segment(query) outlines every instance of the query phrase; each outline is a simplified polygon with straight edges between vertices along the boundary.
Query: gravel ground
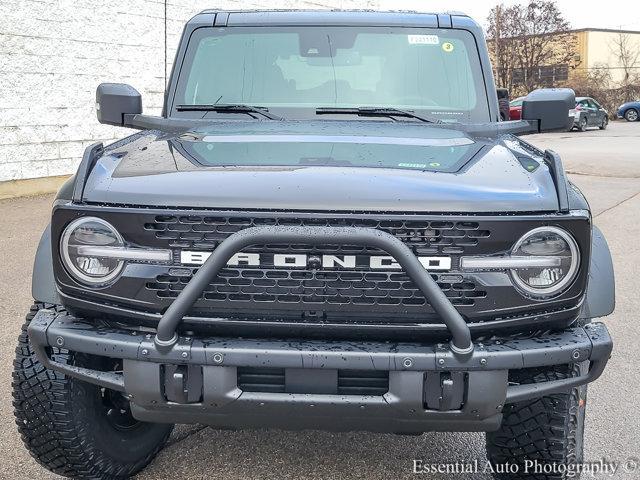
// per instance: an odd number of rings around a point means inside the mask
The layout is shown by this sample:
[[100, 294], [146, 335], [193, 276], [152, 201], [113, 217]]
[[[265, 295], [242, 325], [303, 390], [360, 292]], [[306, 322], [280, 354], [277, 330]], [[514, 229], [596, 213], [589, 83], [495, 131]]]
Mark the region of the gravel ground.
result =
[[[635, 316], [640, 309], [638, 270], [640, 254], [640, 162], [640, 124], [613, 123], [608, 130], [531, 136], [527, 139], [540, 147], [556, 149], [562, 156], [571, 178], [585, 193], [594, 212], [595, 222], [605, 233], [613, 254], [616, 272], [617, 304], [616, 312], [606, 320], [615, 341], [614, 355], [602, 378], [590, 387], [586, 437], [586, 461], [621, 461], [640, 457], [640, 419], [634, 406], [640, 399], [640, 374], [635, 364], [640, 326]], [[427, 462], [486, 461], [482, 434], [431, 433], [416, 437], [354, 433], [255, 431], [218, 431], [197, 426], [177, 428], [170, 443], [149, 468], [140, 475], [140, 479], [178, 478], [182, 480], [211, 478], [230, 479], [260, 478], [287, 479], [292, 478], [381, 479], [410, 477], [413, 459], [421, 459]], [[10, 375], [15, 343], [23, 317], [30, 304], [30, 277], [33, 258], [40, 235], [48, 220], [52, 195], [0, 201], [1, 230], [0, 297], [4, 306], [0, 315], [0, 478], [25, 479], [59, 478], [46, 472], [31, 459], [22, 445], [14, 425], [10, 392]], [[622, 465], [614, 478], [635, 479], [640, 478], [640, 471], [624, 473]], [[466, 475], [434, 475], [427, 478], [470, 478]], [[491, 478], [479, 473], [474, 479]]]

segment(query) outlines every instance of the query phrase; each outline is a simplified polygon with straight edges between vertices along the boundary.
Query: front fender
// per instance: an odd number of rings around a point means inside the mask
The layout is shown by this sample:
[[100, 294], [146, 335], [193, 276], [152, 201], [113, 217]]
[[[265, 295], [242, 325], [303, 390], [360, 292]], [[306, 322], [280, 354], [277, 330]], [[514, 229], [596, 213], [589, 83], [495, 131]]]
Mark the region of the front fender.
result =
[[614, 312], [615, 306], [615, 279], [612, 259], [608, 245], [604, 236], [598, 227], [593, 226], [592, 237], [591, 254], [588, 285], [586, 296], [579, 318], [586, 319], [596, 318], [606, 316]]
[[56, 288], [55, 279], [53, 269], [51, 235], [51, 225], [49, 224], [46, 228], [41, 237], [37, 250], [33, 269], [32, 282], [32, 295], [35, 301], [61, 305], [61, 301]]

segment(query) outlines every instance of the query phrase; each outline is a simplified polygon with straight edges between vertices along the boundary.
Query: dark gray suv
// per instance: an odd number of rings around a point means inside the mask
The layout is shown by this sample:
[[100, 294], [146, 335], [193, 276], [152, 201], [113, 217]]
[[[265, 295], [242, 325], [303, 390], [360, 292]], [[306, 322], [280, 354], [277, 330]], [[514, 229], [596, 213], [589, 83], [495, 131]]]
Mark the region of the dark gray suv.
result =
[[144, 468], [162, 448], [175, 423], [196, 423], [221, 428], [267, 428], [353, 430], [417, 434], [428, 431], [486, 431], [488, 458], [498, 471], [518, 472], [508, 478], [561, 478], [525, 468], [533, 461], [546, 471], [572, 472], [582, 459], [587, 385], [602, 374], [614, 345], [604, 324], [595, 320], [614, 311], [614, 280], [610, 252], [581, 191], [567, 180], [559, 155], [527, 144], [520, 135], [567, 130], [576, 95], [570, 89], [536, 90], [523, 99], [521, 121], [502, 121], [482, 28], [463, 14], [274, 11], [270, 12], [205, 11], [186, 23], [159, 118], [142, 114], [141, 94], [127, 84], [101, 84], [96, 93], [99, 122], [140, 130], [110, 145], [88, 146], [77, 172], [58, 193], [35, 259], [32, 290], [34, 301], [18, 341], [13, 377], [14, 413], [26, 447], [46, 469], [75, 479], [126, 478]]

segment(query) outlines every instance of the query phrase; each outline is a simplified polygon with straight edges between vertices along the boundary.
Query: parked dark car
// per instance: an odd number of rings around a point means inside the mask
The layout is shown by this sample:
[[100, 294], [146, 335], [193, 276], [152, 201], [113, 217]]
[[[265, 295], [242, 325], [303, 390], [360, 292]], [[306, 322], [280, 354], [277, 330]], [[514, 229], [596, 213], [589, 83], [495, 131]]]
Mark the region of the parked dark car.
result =
[[[518, 479], [559, 479], [567, 476], [524, 469], [533, 460], [546, 472], [577, 470], [582, 462], [587, 386], [603, 373], [614, 345], [601, 318], [614, 310], [614, 274], [607, 242], [594, 222], [585, 196], [568, 180], [559, 155], [528, 144], [520, 135], [568, 130], [576, 93], [567, 89], [537, 89], [522, 100], [522, 120], [502, 122], [483, 29], [466, 15], [398, 12], [205, 11], [188, 21], [179, 44], [161, 116], [142, 115], [142, 97], [131, 85], [102, 83], [95, 94], [99, 122], [140, 131], [114, 143], [88, 145], [76, 174], [59, 190], [35, 257], [32, 287], [34, 300], [18, 340], [12, 381], [15, 418], [25, 446], [41, 465], [56, 473], [78, 479], [124, 479], [143, 469], [163, 447], [175, 424], [204, 424], [223, 429], [262, 428], [350, 430], [411, 434], [433, 431], [485, 431], [488, 461], [499, 469], [519, 467]], [[249, 450], [244, 457], [224, 461], [253, 462]]]
[[635, 101], [627, 102], [620, 106], [617, 113], [618, 118], [623, 118], [630, 122], [634, 122], [640, 120], [640, 99]]
[[609, 121], [609, 116], [607, 111], [596, 101], [590, 97], [576, 97], [576, 106], [569, 114], [573, 113], [574, 118], [574, 122], [571, 129], [576, 129], [583, 132], [592, 127], [597, 127], [602, 130], [606, 129]]
[[525, 97], [520, 97], [511, 101], [509, 111], [511, 120], [520, 120], [522, 112], [522, 104]]

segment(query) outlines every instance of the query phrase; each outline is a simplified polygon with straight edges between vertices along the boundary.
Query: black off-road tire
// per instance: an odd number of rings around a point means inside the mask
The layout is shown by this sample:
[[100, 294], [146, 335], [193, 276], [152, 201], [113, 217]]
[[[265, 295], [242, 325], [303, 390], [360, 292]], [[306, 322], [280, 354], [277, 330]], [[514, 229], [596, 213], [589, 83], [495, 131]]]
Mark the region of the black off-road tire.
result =
[[[59, 475], [80, 479], [116, 479], [127, 478], [147, 466], [164, 445], [174, 425], [137, 422], [131, 416], [116, 417], [128, 419], [114, 421], [112, 404], [105, 400], [112, 392], [47, 369], [39, 362], [29, 342], [27, 327], [37, 312], [44, 307], [62, 309], [55, 306], [36, 303], [30, 309], [18, 340], [12, 381], [14, 414], [23, 441], [30, 453], [42, 466]], [[90, 357], [54, 347], [50, 355], [58, 362], [97, 368], [102, 361], [99, 357]], [[121, 415], [126, 409], [118, 409], [117, 415]], [[118, 402], [125, 400], [119, 396]]]
[[[525, 473], [525, 461], [529, 460], [539, 464], [573, 466], [583, 462], [584, 428], [587, 388], [583, 386], [574, 389], [568, 394], [555, 394], [528, 401], [505, 405], [501, 428], [497, 432], [486, 433], [487, 457], [497, 472], [502, 464], [517, 465], [517, 473], [497, 473], [493, 476], [500, 480], [553, 480], [578, 479], [580, 475], [570, 476], [558, 468], [555, 473], [535, 472], [531, 469]], [[566, 378], [579, 374], [580, 365], [553, 368], [551, 369], [527, 369], [510, 374], [510, 381], [521, 383], [536, 383]]]

